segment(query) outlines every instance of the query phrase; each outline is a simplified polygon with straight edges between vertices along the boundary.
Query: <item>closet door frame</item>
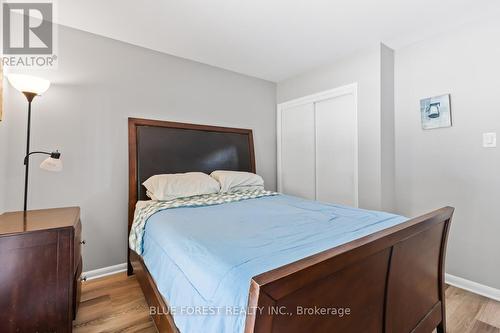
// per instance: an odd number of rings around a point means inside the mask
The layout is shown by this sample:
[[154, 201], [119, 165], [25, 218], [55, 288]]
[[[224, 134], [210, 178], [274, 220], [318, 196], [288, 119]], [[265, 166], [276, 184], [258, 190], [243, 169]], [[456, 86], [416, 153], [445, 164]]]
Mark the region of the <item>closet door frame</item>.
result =
[[[287, 109], [307, 104], [314, 104], [326, 100], [346, 95], [353, 95], [354, 99], [354, 117], [356, 125], [354, 131], [354, 138], [355, 142], [354, 149], [354, 198], [355, 206], [358, 207], [359, 203], [358, 187], [359, 185], [358, 174], [359, 170], [358, 165], [358, 111], [358, 106], [357, 91], [358, 87], [357, 83], [353, 83], [347, 85], [302, 97], [282, 103], [277, 105], [277, 188], [278, 192], [282, 192], [282, 114]], [[317, 148], [315, 144], [315, 149], [314, 153], [315, 159], [315, 165], [317, 165]], [[317, 196], [317, 176], [315, 173], [315, 184], [316, 198]], [[315, 127], [315, 141], [317, 134]], [[314, 114], [316, 112], [314, 107]]]

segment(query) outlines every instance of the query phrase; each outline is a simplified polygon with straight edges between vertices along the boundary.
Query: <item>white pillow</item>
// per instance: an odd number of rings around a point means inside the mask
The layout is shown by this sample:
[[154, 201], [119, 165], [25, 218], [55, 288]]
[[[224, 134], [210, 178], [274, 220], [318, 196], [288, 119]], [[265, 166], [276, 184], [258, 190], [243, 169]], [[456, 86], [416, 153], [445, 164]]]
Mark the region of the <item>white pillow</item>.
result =
[[221, 193], [242, 191], [264, 189], [264, 182], [261, 176], [253, 173], [236, 171], [230, 171], [218, 170], [213, 172], [212, 172], [210, 176], [217, 180], [220, 184], [221, 190], [220, 188]]
[[170, 174], [155, 175], [147, 179], [143, 184], [147, 190], [146, 194], [153, 200], [163, 201], [172, 200], [178, 198], [207, 194], [217, 193], [220, 191], [220, 187], [219, 183], [207, 174], [200, 172], [190, 172], [186, 173]]

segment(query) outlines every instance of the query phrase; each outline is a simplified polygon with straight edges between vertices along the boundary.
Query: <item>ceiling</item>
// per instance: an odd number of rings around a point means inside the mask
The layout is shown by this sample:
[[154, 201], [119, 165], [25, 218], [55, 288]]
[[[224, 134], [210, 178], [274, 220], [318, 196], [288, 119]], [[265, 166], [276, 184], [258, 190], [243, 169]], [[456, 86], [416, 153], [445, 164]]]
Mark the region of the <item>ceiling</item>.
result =
[[155, 50], [271, 81], [277, 82], [383, 41], [391, 47], [397, 48], [474, 20], [484, 19], [500, 15], [500, 0], [300, 0], [150, 0], [134, 1], [112, 0], [59, 0], [56, 21], [61, 24]]

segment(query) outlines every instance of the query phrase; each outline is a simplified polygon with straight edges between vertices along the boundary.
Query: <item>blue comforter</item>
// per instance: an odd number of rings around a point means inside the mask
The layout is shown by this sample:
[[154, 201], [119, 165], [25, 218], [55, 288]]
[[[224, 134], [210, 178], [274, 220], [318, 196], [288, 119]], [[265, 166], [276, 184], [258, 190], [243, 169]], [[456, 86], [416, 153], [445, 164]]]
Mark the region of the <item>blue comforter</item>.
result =
[[284, 195], [277, 195], [210, 206], [173, 208], [158, 212], [148, 219], [145, 230], [143, 258], [160, 291], [171, 307], [175, 323], [182, 333], [195, 332], [233, 333], [243, 332], [250, 281], [253, 276], [406, 221], [405, 217], [382, 212], [370, 211], [310, 201]]

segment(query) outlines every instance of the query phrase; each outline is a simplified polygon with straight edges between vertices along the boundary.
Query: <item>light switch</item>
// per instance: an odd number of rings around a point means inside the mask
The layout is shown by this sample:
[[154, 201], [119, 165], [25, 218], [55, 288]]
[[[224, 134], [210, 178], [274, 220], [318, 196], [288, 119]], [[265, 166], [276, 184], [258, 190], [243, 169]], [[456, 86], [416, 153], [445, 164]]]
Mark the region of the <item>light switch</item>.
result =
[[496, 133], [494, 132], [490, 132], [492, 133], [483, 133], [483, 147], [488, 148], [492, 148], [496, 147]]

